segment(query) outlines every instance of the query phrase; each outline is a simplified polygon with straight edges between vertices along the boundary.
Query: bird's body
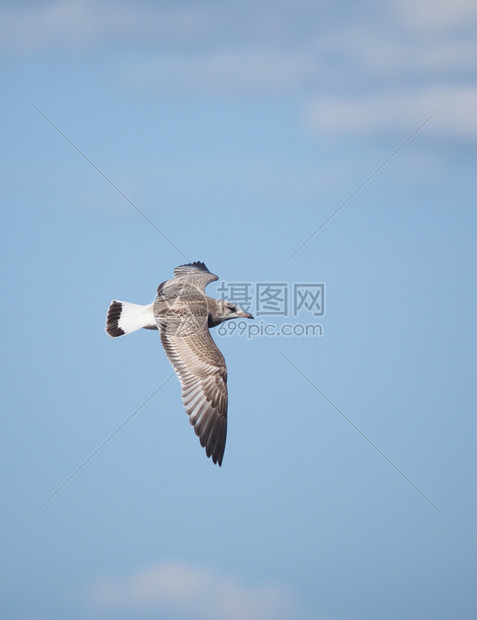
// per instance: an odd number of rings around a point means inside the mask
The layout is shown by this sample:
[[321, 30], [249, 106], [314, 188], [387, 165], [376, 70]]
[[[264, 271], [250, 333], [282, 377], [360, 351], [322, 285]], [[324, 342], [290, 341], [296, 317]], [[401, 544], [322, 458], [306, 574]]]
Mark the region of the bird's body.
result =
[[216, 300], [205, 295], [205, 288], [209, 283], [218, 279], [201, 261], [177, 267], [174, 271], [174, 278], [163, 283], [158, 287], [155, 301], [147, 307], [114, 300], [109, 307], [106, 326], [107, 333], [113, 338], [142, 328], [159, 330], [162, 345], [182, 385], [182, 399], [190, 421], [208, 456], [221, 466], [226, 438], [228, 397], [227, 388], [227, 373], [225, 360], [210, 334], [209, 329], [227, 320], [235, 318], [254, 318], [235, 304], [222, 299]]

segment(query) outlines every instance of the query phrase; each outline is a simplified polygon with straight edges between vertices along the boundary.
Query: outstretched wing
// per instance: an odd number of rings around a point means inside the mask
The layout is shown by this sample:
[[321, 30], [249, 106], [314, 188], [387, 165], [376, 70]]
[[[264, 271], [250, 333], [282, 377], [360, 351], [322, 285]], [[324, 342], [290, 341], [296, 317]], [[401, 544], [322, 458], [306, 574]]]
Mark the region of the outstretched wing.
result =
[[167, 355], [181, 382], [183, 403], [192, 425], [208, 457], [212, 457], [214, 463], [222, 464], [226, 440], [228, 395], [227, 388], [227, 375], [225, 359], [212, 338], [205, 322], [194, 317], [189, 321], [183, 316], [179, 326], [174, 322], [162, 322], [160, 330], [161, 341]]
[[175, 278], [180, 280], [185, 284], [189, 284], [198, 288], [203, 292], [205, 292], [205, 288], [209, 283], [220, 279], [216, 275], [211, 273], [203, 262], [198, 261], [186, 265], [182, 265], [175, 268], [174, 273]]

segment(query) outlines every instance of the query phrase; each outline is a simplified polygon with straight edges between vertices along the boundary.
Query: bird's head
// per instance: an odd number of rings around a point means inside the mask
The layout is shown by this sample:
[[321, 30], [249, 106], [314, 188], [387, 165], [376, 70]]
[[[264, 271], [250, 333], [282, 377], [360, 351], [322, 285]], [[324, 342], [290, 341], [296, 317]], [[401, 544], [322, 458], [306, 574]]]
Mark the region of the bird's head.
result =
[[223, 321], [232, 319], [241, 318], [253, 319], [254, 318], [251, 314], [244, 311], [238, 304], [225, 300], [220, 300], [221, 302], [222, 317], [221, 317]]

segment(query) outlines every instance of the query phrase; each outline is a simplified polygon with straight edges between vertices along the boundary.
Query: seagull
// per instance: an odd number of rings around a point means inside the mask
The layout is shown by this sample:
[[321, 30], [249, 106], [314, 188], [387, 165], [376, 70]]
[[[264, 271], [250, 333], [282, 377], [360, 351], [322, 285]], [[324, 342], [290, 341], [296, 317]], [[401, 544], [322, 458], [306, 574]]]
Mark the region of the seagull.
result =
[[226, 440], [228, 399], [226, 362], [208, 330], [228, 320], [242, 318], [253, 319], [253, 316], [236, 304], [226, 300], [207, 297], [205, 293], [206, 286], [219, 278], [208, 270], [203, 262], [197, 261], [174, 268], [174, 278], [160, 284], [154, 302], [148, 305], [139, 305], [117, 300], [112, 301], [108, 310], [106, 322], [106, 333], [112, 337], [118, 337], [142, 329], [159, 330], [162, 346], [181, 383], [183, 405], [201, 445], [214, 463], [222, 464]]

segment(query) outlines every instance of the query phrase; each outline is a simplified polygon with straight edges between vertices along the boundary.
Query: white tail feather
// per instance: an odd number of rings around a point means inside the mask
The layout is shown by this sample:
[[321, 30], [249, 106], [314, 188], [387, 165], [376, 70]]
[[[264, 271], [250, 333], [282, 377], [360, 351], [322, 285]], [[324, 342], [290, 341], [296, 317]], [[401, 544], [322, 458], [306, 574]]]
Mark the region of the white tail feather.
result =
[[153, 308], [153, 304], [145, 305], [139, 305], [121, 301], [113, 300], [110, 305], [108, 311], [106, 325], [106, 332], [112, 337], [116, 337], [134, 332], [142, 328], [151, 329], [158, 329], [154, 319]]

